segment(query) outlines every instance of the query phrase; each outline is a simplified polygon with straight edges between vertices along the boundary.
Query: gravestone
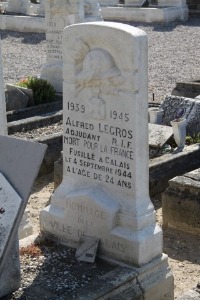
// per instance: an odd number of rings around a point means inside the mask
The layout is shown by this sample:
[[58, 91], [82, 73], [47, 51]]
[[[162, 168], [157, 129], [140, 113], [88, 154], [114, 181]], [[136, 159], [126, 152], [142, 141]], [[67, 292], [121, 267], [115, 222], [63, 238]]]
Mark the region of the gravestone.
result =
[[72, 1], [70, 0], [45, 0], [45, 17], [46, 35], [47, 51], [46, 63], [42, 70], [41, 77], [48, 80], [53, 85], [57, 92], [62, 92], [63, 77], [62, 73], [63, 61], [63, 56], [62, 41], [63, 29], [68, 25], [84, 21], [84, 14], [83, 1], [77, 0]]
[[160, 148], [168, 141], [171, 136], [172, 138], [173, 132], [173, 131], [172, 127], [168, 126], [164, 126], [155, 124], [149, 124], [149, 146], [153, 147]]
[[49, 81], [53, 85], [57, 92], [63, 93], [63, 52], [62, 39], [63, 29], [68, 25], [84, 22], [89, 18], [92, 18], [97, 20], [101, 19], [100, 12], [97, 12], [98, 8], [99, 8], [97, 0], [45, 0], [45, 16], [46, 32], [47, 52], [46, 63], [41, 73], [41, 77]]
[[14, 88], [16, 89], [13, 89], [5, 91], [6, 101], [6, 109], [7, 111], [11, 111], [19, 109], [22, 109], [26, 107], [29, 99], [27, 95], [19, 89], [18, 88]]
[[46, 145], [8, 137], [0, 136], [0, 145], [1, 149], [0, 154], [0, 228], [0, 298], [20, 287], [20, 275], [19, 254], [17, 233], [28, 199], [32, 185], [36, 177], [46, 149]]
[[[70, 26], [64, 30], [64, 140], [63, 153], [64, 171], [63, 182], [54, 193], [50, 207], [45, 208], [41, 213], [41, 228], [43, 232], [52, 238], [73, 247], [77, 247], [81, 236], [96, 236], [100, 238], [99, 254], [114, 258], [126, 262], [142, 265], [162, 254], [162, 231], [155, 222], [155, 212], [149, 197], [148, 158], [148, 129], [147, 116], [148, 112], [147, 93], [147, 37], [144, 32], [132, 27], [120, 24], [99, 22]], [[124, 44], [126, 44], [126, 55], [119, 55], [124, 52]]]
[[13, 13], [20, 14], [18, 13], [25, 14], [26, 14], [27, 10], [27, 8], [29, 1], [25, 0], [9, 0], [8, 3], [7, 11]]
[[162, 103], [161, 102], [160, 109], [164, 110], [163, 111], [163, 115], [162, 124], [169, 126], [170, 126], [170, 122], [175, 119], [182, 118], [183, 118], [187, 119], [194, 105], [195, 101], [194, 99], [176, 96], [170, 95], [168, 95], [168, 97], [167, 95]]
[[77, 249], [82, 239], [99, 238], [98, 255], [115, 261], [137, 266], [137, 280], [142, 287], [142, 278], [148, 278], [145, 284], [144, 297], [148, 300], [173, 299], [173, 278], [167, 263], [167, 258], [162, 255], [162, 232], [155, 219], [155, 211], [149, 197], [148, 146], [148, 101], [147, 88], [148, 84], [147, 69], [148, 64], [147, 55], [148, 46], [146, 33], [129, 25], [107, 22], [88, 23], [72, 25], [64, 29], [63, 48], [64, 61], [63, 122], [64, 126], [63, 139], [63, 181], [51, 197], [51, 205], [42, 210], [40, 216], [40, 227], [43, 234], [50, 239]]
[[6, 110], [6, 106], [4, 90], [3, 72], [2, 68], [2, 64], [1, 47], [1, 43], [0, 46], [0, 134], [3, 135], [7, 135], [7, 125]]

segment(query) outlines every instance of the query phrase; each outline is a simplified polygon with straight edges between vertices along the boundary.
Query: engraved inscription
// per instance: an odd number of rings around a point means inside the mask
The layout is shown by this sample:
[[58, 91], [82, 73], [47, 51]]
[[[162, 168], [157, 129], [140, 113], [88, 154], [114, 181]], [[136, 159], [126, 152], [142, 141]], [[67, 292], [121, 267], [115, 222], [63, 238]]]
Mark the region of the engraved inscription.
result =
[[[82, 218], [78, 218], [78, 226], [80, 226], [80, 228], [74, 228], [65, 224], [61, 223], [57, 221], [50, 221], [49, 224], [55, 231], [66, 233], [65, 234], [63, 241], [66, 242], [70, 242], [70, 239], [69, 241], [68, 236], [71, 237], [73, 231], [76, 234], [78, 241], [80, 237], [87, 236], [87, 231], [82, 229], [82, 225], [86, 225], [85, 221], [86, 222], [91, 222], [87, 220], [85, 220]], [[100, 237], [101, 245], [104, 249], [106, 249], [121, 253], [126, 253], [126, 252], [128, 249], [128, 247], [125, 243], [118, 241], [113, 238]], [[90, 224], [87, 223], [87, 226], [93, 225], [92, 223]], [[58, 239], [61, 241], [61, 238]], [[73, 239], [72, 242], [74, 243]]]

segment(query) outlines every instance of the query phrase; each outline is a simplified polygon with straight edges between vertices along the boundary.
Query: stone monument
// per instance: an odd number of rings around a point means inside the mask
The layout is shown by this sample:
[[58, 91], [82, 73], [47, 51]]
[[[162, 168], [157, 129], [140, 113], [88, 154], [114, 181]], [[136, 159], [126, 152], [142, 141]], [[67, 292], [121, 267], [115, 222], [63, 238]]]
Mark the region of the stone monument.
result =
[[32, 185], [37, 175], [46, 149], [46, 145], [22, 140], [5, 136], [0, 136], [0, 145], [1, 149], [0, 154], [0, 298], [18, 289], [20, 285], [20, 275], [19, 252], [17, 233], [28, 199]]
[[49, 238], [77, 249], [81, 237], [86, 236], [99, 238], [98, 255], [134, 266], [142, 266], [154, 268], [149, 262], [157, 261], [160, 265], [157, 270], [165, 269], [165, 274], [162, 278], [163, 290], [155, 297], [144, 299], [172, 299], [173, 290], [172, 275], [166, 277], [168, 266], [163, 267], [162, 252], [162, 231], [155, 221], [155, 211], [149, 196], [148, 145], [148, 108], [147, 85], [148, 81], [147, 70], [147, 35], [141, 30], [124, 24], [105, 22], [97, 22], [73, 25], [64, 29], [64, 67], [63, 122], [64, 126], [63, 139], [63, 181], [54, 193], [51, 199], [51, 205], [42, 210], [40, 217], [41, 231]]
[[62, 37], [63, 29], [68, 25], [77, 23], [81, 23], [88, 19], [93, 20], [97, 20], [101, 19], [98, 2], [97, 0], [84, 0], [46, 0], [45, 5], [45, 18], [46, 30], [47, 52], [46, 63], [41, 73], [41, 78], [47, 79], [53, 85], [57, 92], [62, 93], [63, 91], [63, 54]]
[[[162, 232], [155, 220], [155, 212], [149, 197], [148, 156], [148, 142], [147, 63], [147, 37], [144, 32], [133, 27], [112, 23], [88, 23], [80, 25], [70, 26], [64, 30], [64, 104], [64, 143], [63, 150], [64, 172], [63, 181], [52, 197], [51, 205], [41, 212], [41, 227], [43, 232], [55, 239], [73, 247], [77, 247], [81, 235], [92, 236], [98, 236], [100, 240], [99, 254], [109, 256], [125, 262], [141, 265], [147, 263], [162, 254]], [[126, 45], [126, 53], [124, 53], [124, 45]]]
[[7, 126], [6, 109], [6, 104], [5, 99], [4, 86], [3, 75], [2, 64], [1, 47], [1, 43], [0, 45], [0, 92], [1, 90], [0, 95], [0, 134], [3, 135], [7, 135]]
[[50, 81], [53, 85], [57, 92], [62, 92], [63, 80], [62, 69], [63, 71], [63, 60], [62, 39], [63, 29], [68, 25], [84, 21], [84, 16], [83, 1], [77, 0], [71, 1], [67, 0], [45, 0], [45, 18], [46, 34], [47, 52], [46, 63], [41, 73], [41, 77]]

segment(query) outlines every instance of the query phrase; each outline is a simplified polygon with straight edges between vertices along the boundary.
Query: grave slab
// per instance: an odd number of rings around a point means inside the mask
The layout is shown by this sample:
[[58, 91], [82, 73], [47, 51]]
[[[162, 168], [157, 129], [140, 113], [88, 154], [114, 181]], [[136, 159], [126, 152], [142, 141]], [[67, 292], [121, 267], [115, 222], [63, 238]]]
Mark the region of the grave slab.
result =
[[200, 216], [200, 169], [187, 173], [182, 176], [178, 176], [174, 178], [169, 181], [169, 186], [162, 196], [163, 222], [163, 226], [173, 228], [193, 234], [200, 235], [200, 226], [199, 222]]
[[[63, 150], [64, 172], [63, 181], [52, 197], [51, 205], [43, 210], [40, 215], [41, 229], [44, 234], [63, 243], [76, 248], [82, 235], [100, 237], [99, 254], [140, 266], [162, 254], [162, 232], [155, 220], [155, 212], [149, 197], [148, 159], [148, 132], [147, 71], [147, 37], [144, 32], [130, 26], [121, 24], [96, 22], [69, 26], [64, 31], [64, 89], [64, 143]], [[118, 55], [124, 51], [123, 44], [127, 44], [127, 55]], [[130, 57], [134, 58], [130, 62]]]
[[27, 95], [19, 89], [17, 87], [16, 89], [8, 90], [5, 92], [6, 100], [6, 109], [7, 111], [11, 111], [19, 109], [24, 108], [26, 107], [29, 99]]
[[159, 125], [155, 124], [149, 124], [149, 146], [153, 147], [157, 147], [159, 148], [163, 146], [169, 139], [173, 134], [173, 130], [172, 127], [168, 126]]
[[[0, 179], [1, 187], [0, 194], [1, 220], [1, 230], [3, 231], [1, 235], [0, 260], [0, 282], [2, 286], [0, 290], [0, 297], [1, 297], [15, 290], [17, 286], [12, 282], [20, 283], [19, 269], [16, 270], [17, 261], [19, 260], [17, 252], [13, 253], [16, 246], [16, 238], [18, 229], [27, 203], [29, 194], [33, 183], [36, 177], [46, 149], [46, 145], [41, 144], [4, 136], [0, 136], [0, 171], [1, 175]], [[15, 257], [15, 260], [11, 265], [5, 264], [10, 256]], [[9, 280], [7, 280], [7, 276], [9, 276]], [[8, 267], [9, 273], [7, 270]]]

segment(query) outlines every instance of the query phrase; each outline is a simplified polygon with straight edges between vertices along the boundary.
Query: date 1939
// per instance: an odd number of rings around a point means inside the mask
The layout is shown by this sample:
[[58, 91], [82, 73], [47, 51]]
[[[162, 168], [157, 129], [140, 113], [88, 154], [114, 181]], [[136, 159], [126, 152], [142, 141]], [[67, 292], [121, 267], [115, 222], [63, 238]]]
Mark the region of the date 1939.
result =
[[83, 113], [85, 113], [85, 105], [77, 103], [69, 102], [67, 104], [67, 108], [69, 111], [73, 111]]

